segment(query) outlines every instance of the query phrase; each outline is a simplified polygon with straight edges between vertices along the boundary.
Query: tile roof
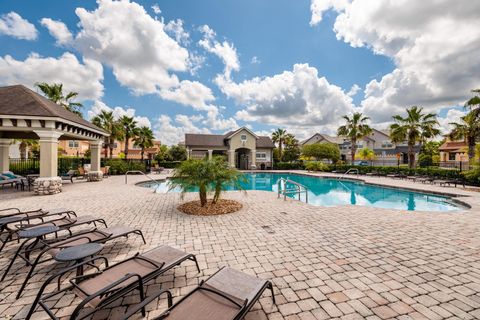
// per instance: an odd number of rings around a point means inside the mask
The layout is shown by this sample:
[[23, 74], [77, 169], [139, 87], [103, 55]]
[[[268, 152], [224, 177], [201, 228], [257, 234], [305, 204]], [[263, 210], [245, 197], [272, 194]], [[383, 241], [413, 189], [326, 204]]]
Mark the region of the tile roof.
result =
[[[223, 135], [207, 134], [185, 134], [185, 145], [191, 147], [227, 147], [225, 139], [235, 131], [231, 131]], [[275, 148], [274, 144], [271, 139], [267, 136], [260, 136], [257, 140], [257, 148]]]
[[465, 142], [466, 141], [447, 141], [443, 143], [439, 148], [440, 151], [448, 151], [457, 150], [468, 146], [467, 145]]
[[23, 116], [30, 116], [52, 118], [60, 118], [89, 128], [97, 131], [104, 132], [105, 131], [86, 120], [71, 112], [33, 91], [22, 85], [14, 85], [12, 86], [0, 87], [0, 115]]

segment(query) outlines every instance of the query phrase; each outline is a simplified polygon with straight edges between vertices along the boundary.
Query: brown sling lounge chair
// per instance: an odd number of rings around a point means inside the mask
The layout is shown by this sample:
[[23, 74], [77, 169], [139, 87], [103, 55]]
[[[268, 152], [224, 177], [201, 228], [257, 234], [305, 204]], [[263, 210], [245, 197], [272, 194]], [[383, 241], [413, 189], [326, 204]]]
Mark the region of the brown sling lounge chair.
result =
[[[133, 291], [138, 290], [140, 301], [145, 301], [145, 284], [185, 261], [190, 260], [195, 262], [198, 270], [200, 271], [195, 255], [187, 253], [169, 246], [161, 246], [142, 254], [138, 254], [121, 262], [108, 266], [108, 260], [104, 257], [96, 257], [65, 269], [47, 279], [40, 289], [26, 317], [29, 320], [38, 305], [53, 319], [57, 319], [46, 303], [56, 296], [62, 297], [65, 292], [71, 291], [82, 300], [74, 310], [69, 319], [84, 319], [118, 299]], [[81, 266], [90, 266], [99, 261], [104, 261], [106, 268], [97, 272], [80, 276], [70, 279], [70, 285], [63, 288], [59, 286], [57, 291], [44, 294], [46, 287], [51, 283]], [[171, 294], [167, 291], [162, 291], [168, 296], [168, 305], [171, 306]], [[142, 306], [142, 314], [145, 315], [145, 311]]]
[[87, 224], [92, 224], [96, 227], [98, 222], [107, 227], [106, 221], [102, 218], [97, 218], [90, 215], [86, 215], [79, 217], [71, 215], [73, 211], [69, 211], [62, 216], [39, 223], [33, 224], [26, 224], [22, 221], [18, 224], [13, 227], [9, 227], [2, 231], [2, 236], [4, 236], [4, 239], [2, 239], [2, 245], [0, 251], [0, 253], [3, 249], [7, 242], [18, 239], [16, 237], [19, 231], [23, 230], [27, 230], [30, 228], [48, 226], [55, 226], [59, 228], [59, 232], [63, 230], [68, 232], [68, 233], [72, 234], [71, 229], [75, 227]]
[[[55, 242], [49, 241], [43, 242], [41, 247], [36, 246], [30, 249], [28, 245], [32, 244], [32, 240], [30, 239], [23, 242], [10, 262], [1, 279], [2, 282], [9, 272], [17, 257], [19, 257], [26, 262], [27, 266], [31, 267], [22, 285], [17, 294], [16, 299], [20, 297], [25, 287], [32, 276], [35, 269], [38, 264], [50, 261], [54, 259], [55, 255], [63, 249], [76, 246], [82, 244], [94, 242], [99, 243], [105, 243], [121, 237], [127, 238], [130, 234], [135, 234], [140, 235], [145, 245], [146, 243], [143, 234], [140, 230], [125, 226], [118, 225], [109, 228], [88, 230], [73, 235], [67, 238], [52, 240]], [[30, 259], [30, 255], [34, 252], [39, 252], [35, 259]], [[46, 253], [49, 257], [45, 257]], [[28, 248], [24, 250], [23, 248]]]
[[[201, 282], [200, 285], [160, 315], [153, 320], [238, 320], [243, 319], [248, 312], [258, 300], [262, 294], [267, 288], [271, 290], [272, 298], [275, 305], [275, 300], [272, 283], [266, 280], [262, 280], [231, 268], [223, 268], [206, 280]], [[149, 297], [125, 315], [122, 320], [128, 319], [165, 291], [161, 291]]]
[[15, 239], [13, 237], [19, 229], [29, 227], [29, 224], [36, 220], [43, 223], [48, 216], [48, 218], [62, 215], [72, 219], [76, 217], [76, 213], [74, 211], [62, 208], [51, 209], [47, 210], [41, 209], [21, 212], [19, 208], [7, 208], [0, 211], [7, 212], [10, 214], [0, 215], [0, 240], [1, 244], [0, 248], [0, 252], [2, 251], [7, 242]]

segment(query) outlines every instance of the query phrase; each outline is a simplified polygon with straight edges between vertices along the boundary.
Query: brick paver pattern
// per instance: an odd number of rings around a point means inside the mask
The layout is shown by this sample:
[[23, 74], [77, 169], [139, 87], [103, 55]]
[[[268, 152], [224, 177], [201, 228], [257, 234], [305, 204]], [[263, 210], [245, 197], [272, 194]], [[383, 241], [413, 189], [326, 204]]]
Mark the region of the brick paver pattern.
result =
[[[170, 289], [176, 300], [190, 291], [201, 281], [223, 266], [231, 266], [253, 275], [273, 281], [277, 305], [273, 305], [267, 291], [246, 319], [456, 319], [480, 319], [480, 228], [479, 193], [472, 192], [468, 202], [474, 207], [466, 212], [448, 213], [410, 212], [353, 206], [331, 208], [315, 206], [291, 200], [278, 200], [275, 193], [261, 191], [227, 192], [224, 197], [240, 200], [245, 206], [241, 211], [233, 214], [206, 217], [185, 215], [175, 208], [184, 201], [194, 199], [195, 194], [188, 194], [182, 201], [178, 193], [154, 194], [152, 190], [135, 186], [134, 182], [146, 179], [135, 176], [125, 185], [122, 177], [111, 177], [101, 182], [76, 182], [72, 185], [66, 183], [62, 193], [52, 196], [34, 196], [28, 192], [2, 190], [0, 194], [0, 207], [19, 207], [23, 209], [66, 207], [73, 209], [80, 215], [89, 214], [104, 217], [109, 225], [122, 224], [140, 228], [146, 236], [147, 246], [135, 235], [126, 240], [120, 239], [108, 244], [101, 253], [111, 261], [118, 261], [162, 244], [167, 244], [197, 255], [202, 272], [198, 273], [193, 263], [188, 262], [170, 271], [149, 284], [147, 294], [161, 288]], [[14, 267], [17, 271], [8, 276], [0, 286], [0, 319], [23, 319], [42, 281], [62, 265], [45, 263], [31, 281], [22, 297], [17, 301], [14, 297], [28, 269], [19, 261]], [[95, 314], [94, 319], [116, 318], [137, 302], [135, 296], [130, 296]], [[66, 319], [79, 301], [69, 292], [50, 302], [57, 316]], [[147, 309], [147, 318], [152, 318], [166, 309], [166, 301], [162, 299], [152, 302]], [[18, 244], [12, 243], [0, 254], [0, 269], [4, 269]], [[37, 311], [33, 319], [47, 319], [46, 313]]]

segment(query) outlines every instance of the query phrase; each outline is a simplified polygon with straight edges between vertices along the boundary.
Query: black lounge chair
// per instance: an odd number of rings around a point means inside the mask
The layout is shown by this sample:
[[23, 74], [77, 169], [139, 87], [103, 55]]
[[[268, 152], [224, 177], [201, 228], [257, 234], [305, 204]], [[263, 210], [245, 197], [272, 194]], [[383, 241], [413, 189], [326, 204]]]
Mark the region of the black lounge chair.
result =
[[5, 238], [1, 239], [2, 245], [0, 248], [0, 253], [4, 247], [9, 241], [18, 240], [17, 236], [19, 231], [37, 227], [46, 226], [55, 226], [59, 228], [58, 232], [63, 231], [67, 231], [70, 235], [72, 234], [71, 229], [75, 227], [87, 224], [92, 224], [96, 227], [98, 222], [107, 227], [106, 221], [102, 218], [97, 218], [90, 215], [86, 215], [79, 217], [72, 211], [68, 211], [61, 216], [57, 218], [49, 220], [34, 224], [25, 224], [24, 221], [19, 221], [20, 223], [15, 225], [12, 227], [7, 225], [2, 231], [1, 235]]
[[[58, 273], [49, 277], [41, 287], [26, 317], [29, 320], [36, 309], [38, 305], [53, 319], [57, 319], [46, 303], [54, 297], [70, 291], [82, 300], [71, 314], [70, 319], [82, 319], [90, 316], [97, 311], [129, 293], [138, 290], [139, 297], [141, 302], [145, 301], [145, 284], [163, 274], [167, 271], [187, 260], [194, 261], [199, 272], [200, 271], [196, 256], [168, 246], [161, 246], [152, 250], [139, 254], [108, 267], [108, 260], [104, 257], [96, 257], [62, 270]], [[69, 280], [69, 286], [61, 288], [59, 279], [78, 268], [89, 266], [97, 268], [97, 272], [79, 276]], [[45, 288], [57, 279], [59, 281], [58, 290], [44, 295]], [[165, 290], [158, 294], [165, 293], [168, 298], [168, 306], [172, 306], [172, 298], [171, 293]], [[93, 264], [99, 261], [103, 261], [106, 267], [101, 270]], [[146, 310], [141, 307], [143, 316]]]
[[[100, 230], [96, 229], [81, 232], [67, 238], [59, 239], [54, 239], [58, 241], [46, 241], [42, 243], [40, 247], [37, 245], [32, 248], [28, 247], [33, 243], [34, 239], [29, 239], [23, 242], [20, 246], [10, 262], [1, 279], [2, 282], [6, 277], [13, 265], [17, 257], [19, 257], [26, 262], [30, 269], [19, 290], [16, 297], [18, 299], [21, 295], [25, 287], [32, 276], [37, 265], [43, 263], [53, 260], [56, 254], [60, 252], [63, 249], [72, 247], [88, 243], [105, 243], [121, 237], [127, 238], [131, 234], [140, 235], [145, 245], [146, 243], [143, 234], [140, 229], [136, 229], [126, 226], [119, 225]], [[30, 259], [31, 254], [37, 252], [38, 253], [35, 259]], [[45, 255], [51, 256], [44, 258]]]
[[[273, 290], [273, 284], [269, 281], [260, 279], [231, 268], [222, 268], [192, 291], [169, 308], [153, 320], [182, 320], [186, 319], [191, 320], [242, 320], [268, 287], [271, 291], [273, 302], [275, 305], [275, 298]], [[135, 308], [129, 311], [121, 320], [126, 320], [155, 299], [159, 295], [165, 292], [160, 290], [156, 295], [149, 297]]]

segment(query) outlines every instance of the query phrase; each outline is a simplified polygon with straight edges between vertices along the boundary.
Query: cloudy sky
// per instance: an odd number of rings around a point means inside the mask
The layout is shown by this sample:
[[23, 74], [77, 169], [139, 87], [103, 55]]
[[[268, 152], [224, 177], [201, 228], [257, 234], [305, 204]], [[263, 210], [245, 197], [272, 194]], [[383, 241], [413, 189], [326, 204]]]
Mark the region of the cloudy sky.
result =
[[112, 109], [118, 117], [123, 114], [135, 116], [140, 124], [151, 126], [158, 138], [167, 144], [179, 143], [186, 132], [220, 133], [245, 125], [262, 134], [268, 134], [277, 127], [283, 127], [302, 139], [316, 132], [333, 133], [345, 114], [360, 110], [369, 116], [373, 125], [382, 128], [387, 126], [393, 114], [402, 113], [407, 106], [418, 105], [439, 114], [442, 127], [447, 131], [449, 122], [457, 120], [464, 112], [462, 107], [472, 89], [480, 87], [480, 1], [456, 0], [375, 0], [264, 0], [167, 0], [145, 1], [25, 0], [21, 1], [5, 0], [0, 3], [0, 85], [23, 84], [33, 88], [35, 82], [62, 82], [67, 90], [78, 91], [84, 106], [84, 117], [89, 118], [103, 109]]

